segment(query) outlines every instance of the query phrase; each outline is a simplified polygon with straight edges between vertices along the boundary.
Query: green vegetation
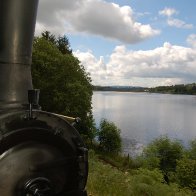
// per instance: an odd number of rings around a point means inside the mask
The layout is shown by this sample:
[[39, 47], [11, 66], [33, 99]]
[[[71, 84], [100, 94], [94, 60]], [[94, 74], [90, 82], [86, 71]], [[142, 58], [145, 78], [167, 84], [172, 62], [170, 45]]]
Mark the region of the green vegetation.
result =
[[[119, 131], [115, 124], [104, 119], [101, 121], [98, 133], [98, 143], [95, 143], [93, 150], [90, 151], [90, 169], [88, 183], [88, 190], [91, 195], [126, 195], [124, 196], [131, 195], [135, 196], [146, 195], [183, 195], [195, 195], [196, 185], [196, 161], [195, 157], [196, 153], [196, 140], [190, 142], [190, 147], [186, 150], [178, 140], [171, 140], [166, 135], [156, 139], [146, 146], [141, 155], [136, 157], [125, 156], [120, 153], [120, 148], [114, 152], [109, 148], [116, 144], [116, 137], [118, 142], [120, 138]], [[100, 141], [99, 134], [104, 135], [103, 139], [104, 143]]]
[[178, 183], [183, 187], [188, 187], [194, 190], [196, 190], [196, 160], [188, 159], [189, 158], [184, 158], [182, 159], [177, 161], [177, 165], [176, 172]]
[[127, 92], [144, 92], [148, 90], [148, 88], [142, 87], [125, 86], [93, 86], [93, 90], [96, 91], [112, 91]]
[[164, 136], [157, 139], [156, 139], [149, 144], [146, 149], [145, 148], [142, 156], [145, 161], [145, 163], [146, 167], [150, 169], [153, 168], [157, 168], [161, 170], [165, 175], [168, 175], [169, 172], [174, 172], [176, 168], [177, 160], [181, 159], [182, 157], [183, 151], [183, 147], [179, 141], [172, 141], [167, 137]]
[[55, 36], [46, 31], [47, 32], [42, 33], [42, 37], [35, 37], [33, 45], [32, 68], [32, 75], [34, 88], [41, 89], [40, 98], [40, 104], [42, 107], [42, 109], [47, 111], [61, 114], [75, 117], [79, 117], [82, 119], [81, 124], [77, 127], [81, 134], [87, 135], [88, 138], [93, 139], [95, 135], [94, 123], [92, 115], [91, 106], [92, 89], [91, 80], [88, 73], [86, 73], [84, 68], [76, 57], [73, 56], [69, 44], [68, 40], [65, 36], [61, 37], [55, 38]]
[[149, 169], [159, 169], [162, 173], [164, 176], [165, 181], [169, 184], [170, 183], [177, 183], [179, 186], [184, 187], [191, 188], [189, 189], [195, 190], [196, 186], [196, 160], [194, 156], [196, 152], [194, 147], [195, 147], [196, 140], [190, 142], [190, 148], [186, 149], [184, 148], [180, 142], [176, 140], [172, 140], [167, 137], [164, 136], [154, 140], [144, 149], [143, 153], [139, 158], [140, 163], [140, 167], [141, 167]]
[[[134, 196], [147, 195], [155, 196], [159, 195], [168, 196], [178, 195], [182, 196], [187, 195], [195, 195], [196, 185], [196, 160], [191, 158], [195, 152], [192, 144], [188, 151], [176, 140], [173, 141], [166, 137], [160, 137], [148, 145], [145, 149], [143, 154], [135, 158], [118, 154], [110, 154], [94, 149], [96, 151], [90, 150], [89, 173], [88, 185], [87, 188], [90, 194], [94, 196], [111, 195], [129, 196], [128, 195]], [[196, 139], [190, 143], [195, 144]]]
[[149, 92], [154, 93], [162, 93], [177, 94], [185, 94], [196, 95], [196, 83], [191, 83], [193, 84], [188, 84], [186, 85], [182, 84], [178, 85], [166, 86], [159, 86], [154, 88], [150, 88], [149, 91]]
[[98, 131], [98, 135], [99, 147], [102, 152], [109, 153], [113, 153], [117, 154], [117, 153], [121, 152], [121, 144], [120, 131], [113, 122], [110, 122], [105, 119], [103, 119], [100, 124], [100, 127]]
[[89, 153], [89, 174], [87, 188], [88, 194], [92, 196], [141, 196], [145, 195], [146, 196], [174, 196], [172, 195], [179, 196], [192, 196], [195, 194], [191, 190], [179, 188], [177, 184], [173, 183], [169, 185], [165, 184], [163, 175], [159, 169], [150, 170], [141, 168], [139, 169], [134, 169], [125, 171], [110, 165], [102, 160], [100, 161], [99, 157], [91, 150]]

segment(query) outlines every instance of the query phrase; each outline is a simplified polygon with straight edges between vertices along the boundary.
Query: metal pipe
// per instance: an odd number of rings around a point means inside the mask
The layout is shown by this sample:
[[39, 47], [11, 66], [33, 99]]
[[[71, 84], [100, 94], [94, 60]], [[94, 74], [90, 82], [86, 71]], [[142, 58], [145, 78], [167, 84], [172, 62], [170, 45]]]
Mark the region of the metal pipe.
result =
[[24, 108], [28, 101], [28, 90], [32, 89], [31, 67], [32, 53], [32, 45], [34, 34], [36, 18], [37, 12], [38, 0], [0, 0], [0, 110], [12, 108]]

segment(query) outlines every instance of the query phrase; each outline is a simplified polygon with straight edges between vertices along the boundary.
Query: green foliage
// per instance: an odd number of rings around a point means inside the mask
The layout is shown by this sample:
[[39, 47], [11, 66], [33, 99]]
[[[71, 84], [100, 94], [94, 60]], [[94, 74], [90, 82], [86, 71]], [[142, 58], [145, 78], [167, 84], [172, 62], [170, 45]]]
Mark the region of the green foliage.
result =
[[183, 84], [168, 86], [159, 86], [154, 88], [150, 88], [149, 91], [153, 93], [155, 92], [156, 93], [165, 93], [180, 94], [196, 94], [196, 83], [191, 83], [193, 84], [189, 84], [185, 85]]
[[177, 190], [172, 190], [172, 188], [165, 184], [163, 184], [164, 180], [163, 178], [163, 174], [157, 169], [152, 170], [144, 169], [139, 169], [132, 173], [132, 181], [131, 179], [133, 191], [133, 195], [146, 195], [153, 196], [160, 195], [164, 196], [169, 194], [171, 192], [177, 192]]
[[143, 182], [147, 184], [152, 184], [152, 185], [157, 182], [162, 183], [164, 182], [163, 175], [160, 170], [156, 169], [150, 170], [143, 168], [139, 168], [139, 169], [134, 171], [134, 173], [132, 173], [132, 174], [140, 176], [140, 179], [138, 179], [140, 180], [136, 179], [137, 182], [137, 180], [141, 182]]
[[104, 163], [103, 162], [98, 160], [95, 154], [90, 151], [89, 156], [89, 171], [88, 182], [87, 187], [88, 195], [99, 196], [110, 196], [108, 195], [115, 196], [124, 196], [131, 195], [132, 189], [131, 191], [130, 176], [122, 172], [108, 164]]
[[[92, 89], [91, 80], [89, 75], [76, 57], [73, 56], [70, 52], [67, 54], [61, 52], [58, 48], [58, 40], [53, 36], [49, 32], [43, 33], [41, 38], [35, 38], [33, 46], [32, 67], [32, 75], [34, 88], [37, 88], [41, 90], [40, 97], [40, 104], [42, 107], [42, 109], [47, 111], [75, 117], [79, 117], [82, 119], [81, 123], [78, 128], [81, 133], [87, 135], [92, 139], [95, 135], [93, 127], [94, 125], [91, 108]], [[64, 44], [68, 44], [68, 40], [64, 40]], [[64, 46], [68, 48], [70, 46]]]
[[196, 138], [194, 141], [193, 139], [190, 143], [190, 146], [187, 152], [188, 153], [188, 157], [191, 159], [196, 160]]
[[182, 159], [177, 161], [176, 174], [177, 179], [176, 179], [181, 186], [184, 187], [188, 187], [192, 189], [196, 190], [196, 139], [195, 139], [191, 141], [189, 147], [185, 152]]
[[56, 44], [58, 48], [61, 52], [63, 54], [71, 54], [72, 53], [72, 49], [71, 51], [70, 46], [68, 38], [65, 36], [59, 36], [57, 40], [56, 39]]
[[151, 171], [147, 169], [131, 170], [130, 172], [126, 171], [122, 171], [110, 165], [105, 162], [99, 160], [94, 152], [95, 151], [89, 151], [89, 174], [87, 186], [87, 190], [89, 195], [96, 196], [110, 196], [108, 195], [115, 196], [158, 196], [156, 195], [163, 196], [188, 196], [195, 195], [189, 190], [179, 189], [177, 185], [173, 184], [169, 185], [163, 183], [163, 175], [157, 168]]
[[52, 34], [48, 31], [44, 31], [43, 33], [42, 31], [42, 38], [43, 38], [48, 41], [50, 42], [57, 47], [62, 54], [72, 54], [72, 49], [71, 51], [70, 44], [68, 39], [65, 35], [63, 36], [59, 36], [58, 38], [54, 37], [56, 36]]
[[100, 149], [107, 153], [119, 153], [121, 150], [121, 142], [120, 131], [117, 127], [113, 122], [110, 122], [105, 119], [103, 119], [100, 124], [100, 127], [98, 133], [98, 139], [100, 143]]
[[110, 152], [110, 154], [102, 152], [99, 151], [98, 154], [98, 158], [103, 161], [111, 165], [116, 168], [118, 168], [123, 171], [129, 170], [133, 168], [133, 163], [131, 158], [127, 156], [123, 156], [123, 155], [119, 153], [120, 154], [111, 154]]
[[180, 159], [182, 156], [183, 152], [183, 148], [180, 142], [176, 141], [172, 141], [167, 137], [161, 137], [157, 139], [156, 139], [150, 143], [144, 151], [144, 157], [146, 161], [146, 166], [150, 168], [158, 168], [164, 172], [166, 175], [168, 172], [172, 172], [175, 171], [176, 167], [176, 161]]
[[192, 189], [196, 189], [196, 160], [188, 159], [189, 158], [184, 158], [182, 159], [177, 161], [177, 165], [176, 172], [178, 179], [180, 185], [184, 187], [188, 187]]
[[41, 36], [42, 34], [42, 38], [43, 38], [50, 42], [54, 44], [56, 44], [56, 37], [48, 31], [43, 31], [45, 32], [42, 32]]

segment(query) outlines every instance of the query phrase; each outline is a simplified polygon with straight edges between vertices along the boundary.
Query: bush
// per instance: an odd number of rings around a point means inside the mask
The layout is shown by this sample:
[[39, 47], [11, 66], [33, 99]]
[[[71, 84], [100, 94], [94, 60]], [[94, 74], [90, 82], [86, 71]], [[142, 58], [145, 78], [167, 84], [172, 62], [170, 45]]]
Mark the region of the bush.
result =
[[176, 141], [171, 141], [168, 137], [164, 136], [154, 140], [154, 141], [150, 143], [144, 151], [144, 158], [146, 158], [146, 163], [147, 167], [152, 168], [157, 168], [163, 171], [163, 173], [167, 175], [170, 172], [175, 172], [176, 166], [176, 161], [182, 158], [183, 150], [182, 144], [175, 140]]
[[103, 119], [100, 124], [100, 127], [98, 131], [98, 139], [100, 143], [100, 146], [101, 150], [107, 153], [119, 153], [121, 150], [121, 144], [120, 129], [118, 129], [116, 125], [112, 122], [110, 122], [105, 119]]
[[193, 139], [190, 143], [190, 147], [188, 151], [188, 155], [190, 159], [196, 160], [196, 138], [194, 141]]
[[191, 141], [190, 140], [190, 144], [188, 149], [184, 155], [182, 159], [177, 161], [176, 174], [177, 180], [180, 186], [181, 185], [183, 187], [187, 187], [195, 190], [196, 188], [196, 139], [195, 139]]
[[196, 189], [196, 160], [192, 160], [187, 158], [184, 158], [178, 161], [177, 162], [176, 172], [178, 180], [180, 185], [184, 187], [188, 187], [192, 189]]

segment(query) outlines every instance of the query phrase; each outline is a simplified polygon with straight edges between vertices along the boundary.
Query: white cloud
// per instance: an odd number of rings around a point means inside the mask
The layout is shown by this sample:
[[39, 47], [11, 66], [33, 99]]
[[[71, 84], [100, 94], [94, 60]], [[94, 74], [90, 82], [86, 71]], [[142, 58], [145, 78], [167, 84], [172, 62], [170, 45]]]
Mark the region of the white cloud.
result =
[[191, 46], [196, 49], [196, 34], [192, 34], [190, 35], [189, 35], [187, 39], [187, 43]]
[[187, 24], [183, 21], [178, 19], [172, 18], [171, 19], [167, 19], [169, 20], [167, 21], [169, 26], [173, 26], [178, 28], [191, 29], [193, 28], [193, 25], [191, 24]]
[[108, 79], [108, 75], [109, 76], [111, 75], [111, 71], [107, 71], [107, 66], [105, 62], [104, 61], [104, 57], [102, 56], [97, 59], [90, 50], [86, 52], [81, 52], [78, 50], [73, 54], [79, 59], [86, 70], [86, 71], [90, 73], [93, 80], [93, 82], [99, 81], [102, 80], [104, 81]]
[[173, 8], [164, 8], [164, 9], [159, 11], [159, 15], [162, 15], [167, 17], [167, 24], [170, 26], [177, 27], [175, 28], [191, 29], [193, 28], [193, 25], [192, 24], [188, 24], [182, 20], [175, 18], [173, 18], [173, 15], [175, 15], [179, 13], [178, 11]]
[[166, 8], [168, 7], [164, 8], [164, 9], [159, 11], [159, 15], [161, 15], [165, 16], [170, 17], [175, 14], [178, 14], [178, 11], [173, 8]]
[[180, 46], [173, 45], [166, 42], [162, 47], [156, 48], [152, 50], [145, 50], [132, 51], [128, 50], [125, 46], [117, 46], [114, 50], [109, 59], [107, 63], [103, 61], [103, 57], [96, 59], [92, 52], [83, 53], [78, 50], [75, 54], [86, 68], [86, 70], [90, 72], [93, 80], [93, 84], [102, 85], [131, 85], [153, 86], [160, 85], [169, 85], [179, 83], [184, 83], [195, 82], [196, 76], [196, 52], [193, 48], [189, 48]]
[[156, 35], [160, 33], [159, 31], [154, 29], [148, 24], [142, 24], [134, 20], [132, 8], [128, 6], [120, 6], [116, 4], [107, 2], [103, 0], [77, 0], [73, 1], [67, 0], [40, 0], [40, 4], [38, 12], [38, 21], [36, 29], [37, 34], [44, 30], [48, 30], [58, 35], [70, 32], [75, 33], [80, 33], [91, 34], [105, 37], [106, 38], [118, 40], [122, 42], [129, 43], [135, 43], [151, 37]]

